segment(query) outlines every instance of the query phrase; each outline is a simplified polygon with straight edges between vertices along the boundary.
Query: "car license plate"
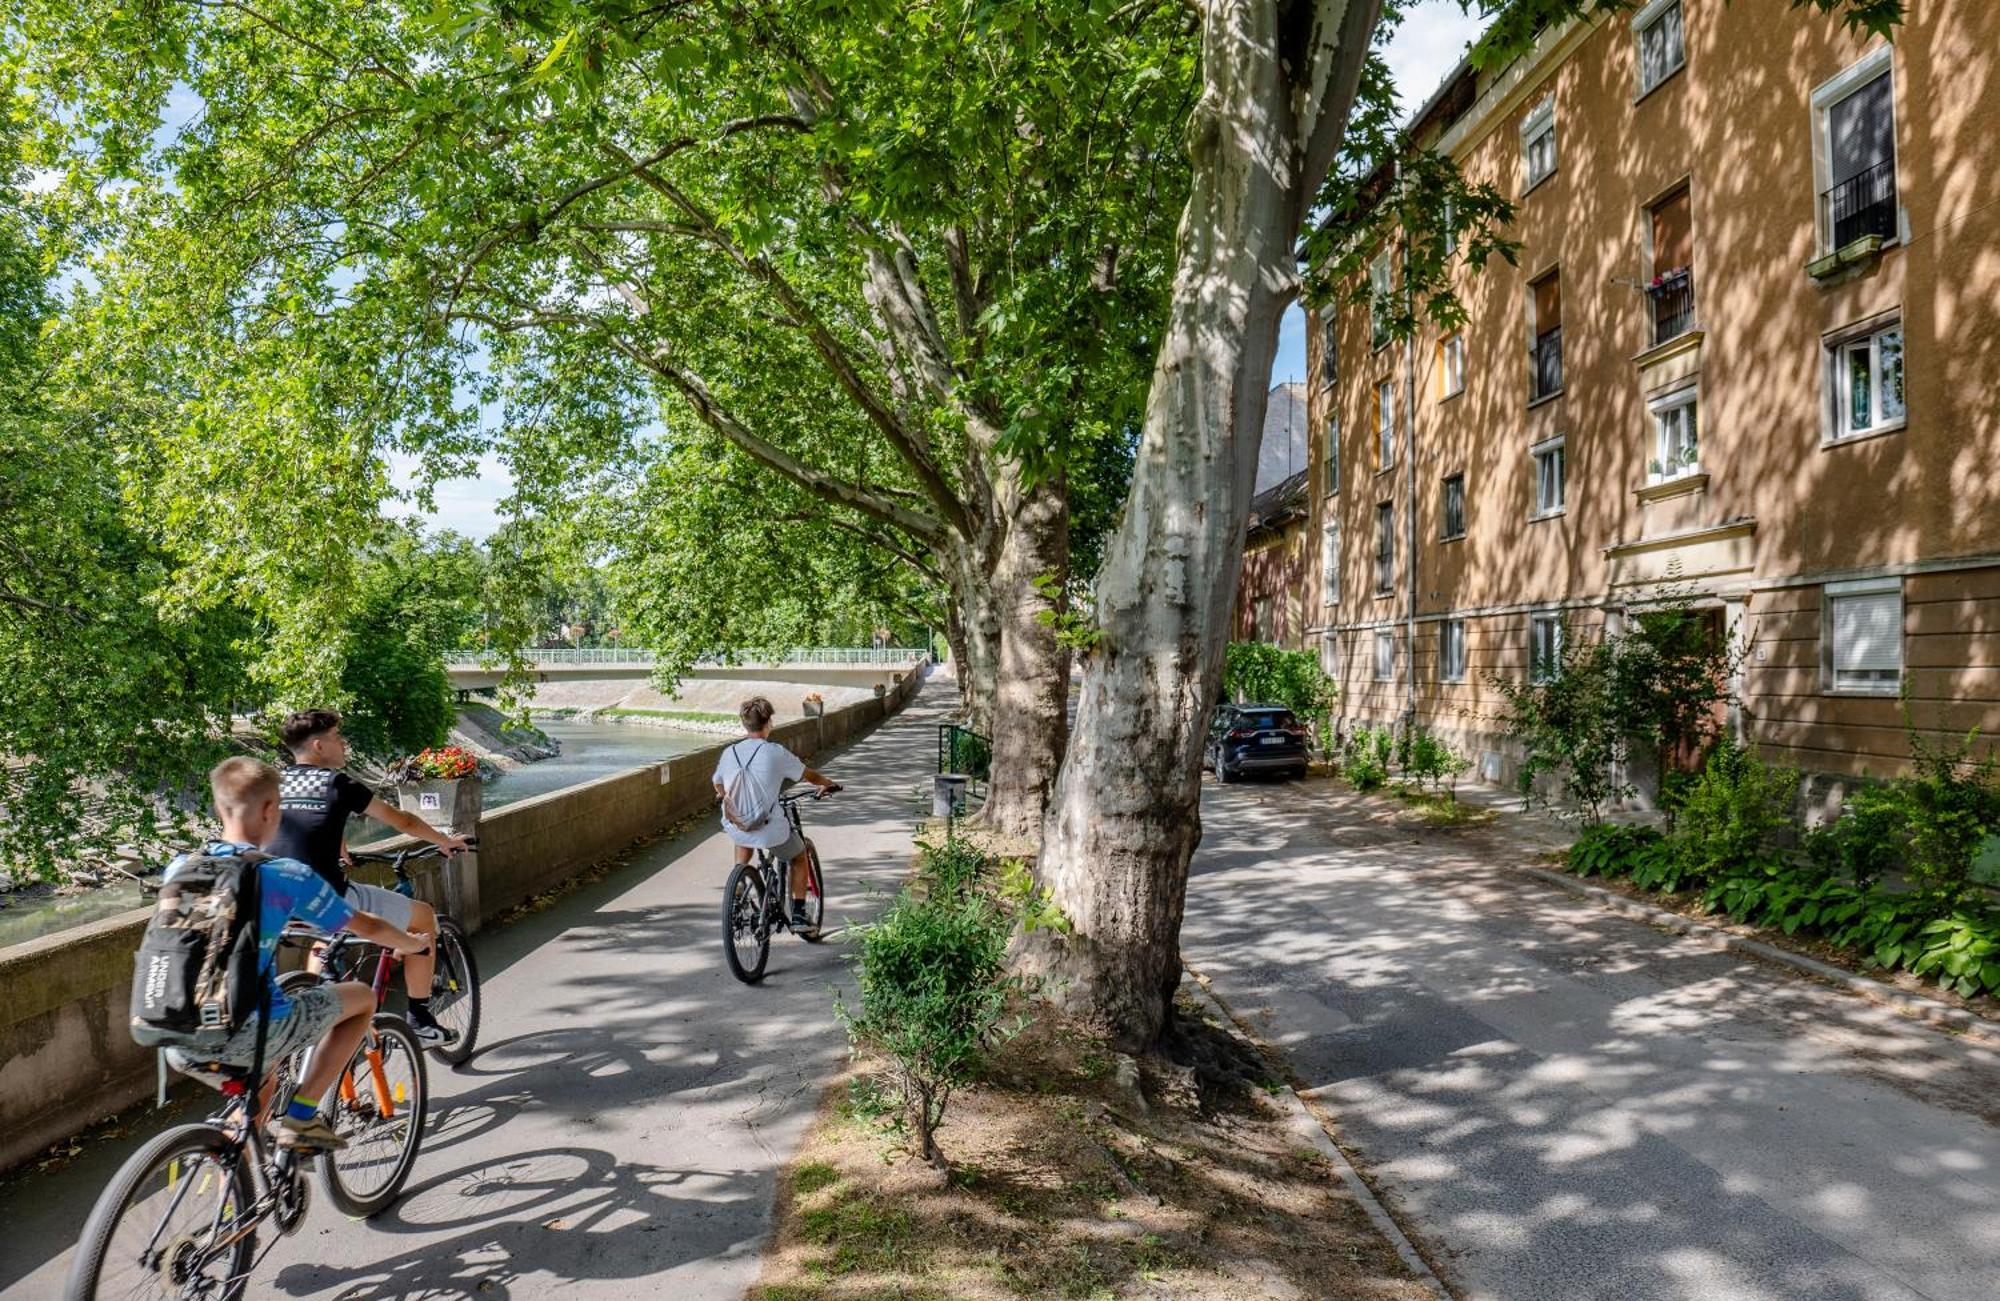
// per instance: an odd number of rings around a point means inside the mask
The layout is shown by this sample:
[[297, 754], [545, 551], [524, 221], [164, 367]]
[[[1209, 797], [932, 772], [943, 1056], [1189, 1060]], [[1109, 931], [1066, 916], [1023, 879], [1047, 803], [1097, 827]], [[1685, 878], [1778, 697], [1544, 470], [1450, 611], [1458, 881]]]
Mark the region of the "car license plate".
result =
[[1274, 745], [1281, 744], [1285, 738], [1278, 736], [1265, 736], [1260, 738], [1260, 744], [1265, 745]]

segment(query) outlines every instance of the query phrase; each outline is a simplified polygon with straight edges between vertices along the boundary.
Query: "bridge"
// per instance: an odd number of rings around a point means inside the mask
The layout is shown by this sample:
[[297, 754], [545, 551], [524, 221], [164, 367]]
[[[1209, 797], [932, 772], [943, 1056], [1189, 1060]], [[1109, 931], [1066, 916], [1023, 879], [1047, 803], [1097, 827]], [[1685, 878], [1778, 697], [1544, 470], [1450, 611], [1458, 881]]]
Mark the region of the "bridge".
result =
[[[692, 679], [785, 681], [826, 685], [887, 686], [927, 657], [926, 650], [910, 647], [814, 647], [793, 649], [770, 659], [732, 663], [704, 660], [682, 676]], [[633, 647], [597, 648], [522, 649], [510, 655], [502, 652], [462, 652], [447, 657], [445, 665], [451, 687], [460, 690], [488, 690], [498, 685], [506, 676], [510, 660], [523, 663], [532, 682], [644, 679], [650, 675], [659, 659], [653, 650]]]

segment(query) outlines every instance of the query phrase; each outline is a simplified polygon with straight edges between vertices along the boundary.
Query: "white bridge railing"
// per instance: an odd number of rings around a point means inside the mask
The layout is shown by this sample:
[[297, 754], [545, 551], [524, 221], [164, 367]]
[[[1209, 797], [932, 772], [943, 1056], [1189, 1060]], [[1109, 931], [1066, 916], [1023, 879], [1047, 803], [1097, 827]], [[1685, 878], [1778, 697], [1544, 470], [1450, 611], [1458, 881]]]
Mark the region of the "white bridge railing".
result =
[[[821, 647], [817, 648], [795, 648], [778, 657], [777, 663], [792, 665], [899, 665], [911, 663], [923, 658], [926, 652], [919, 648], [859, 647]], [[650, 667], [656, 662], [655, 653], [648, 649], [611, 647], [607, 648], [530, 649], [517, 652], [522, 660], [531, 665], [551, 667], [595, 666]], [[504, 657], [494, 652], [462, 652], [446, 656], [446, 667], [458, 669], [496, 669], [504, 666]], [[766, 660], [747, 661], [751, 663], [770, 663]]]

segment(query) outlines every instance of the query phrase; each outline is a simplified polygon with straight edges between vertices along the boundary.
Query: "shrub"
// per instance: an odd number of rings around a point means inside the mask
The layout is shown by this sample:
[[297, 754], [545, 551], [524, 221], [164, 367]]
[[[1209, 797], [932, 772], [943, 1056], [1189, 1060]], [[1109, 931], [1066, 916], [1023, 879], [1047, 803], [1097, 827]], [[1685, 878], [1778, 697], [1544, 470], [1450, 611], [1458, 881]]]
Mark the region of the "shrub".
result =
[[1544, 681], [1518, 681], [1496, 674], [1488, 680], [1505, 703], [1499, 721], [1524, 750], [1517, 781], [1525, 800], [1537, 801], [1562, 816], [1566, 811], [1549, 800], [1539, 784], [1544, 777], [1554, 775], [1562, 797], [1581, 808], [1587, 823], [1600, 823], [1606, 806], [1631, 793], [1631, 787], [1617, 778], [1616, 765], [1622, 746], [1622, 727], [1613, 687], [1616, 648], [1603, 640], [1576, 644], [1565, 638], [1561, 660], [1552, 677]]
[[1385, 729], [1360, 728], [1350, 735], [1342, 750], [1341, 773], [1356, 789], [1365, 792], [1377, 789], [1386, 782], [1394, 743], [1391, 733]]
[[1976, 760], [1971, 756], [1978, 737], [1976, 728], [1961, 741], [1932, 745], [1910, 724], [1906, 704], [1904, 717], [1916, 772], [1896, 784], [1907, 828], [1906, 866], [1918, 892], [1942, 909], [1949, 909], [1963, 896], [1975, 860], [1987, 835], [2000, 831], [2000, 792], [1994, 788], [1995, 754]]
[[1405, 770], [1408, 775], [1437, 789], [1449, 780], [1455, 796], [1456, 779], [1470, 769], [1471, 761], [1458, 753], [1447, 743], [1426, 730], [1412, 728], [1410, 732]]
[[988, 867], [989, 859], [968, 840], [953, 834], [941, 843], [918, 841], [917, 877], [932, 898], [957, 899], [971, 894]]
[[1318, 730], [1314, 725], [1327, 717], [1338, 694], [1333, 681], [1312, 652], [1291, 650], [1261, 642], [1230, 642], [1225, 649], [1223, 688], [1226, 698], [1284, 705], [1292, 711], [1312, 732]]
[[1579, 876], [1629, 876], [1661, 840], [1660, 833], [1650, 827], [1598, 824], [1586, 828], [1566, 853], [1566, 862], [1570, 871]]
[[1701, 772], [1681, 796], [1674, 829], [1666, 842], [1675, 886], [1690, 880], [1705, 884], [1733, 868], [1759, 862], [1768, 857], [1777, 835], [1786, 828], [1799, 783], [1795, 771], [1765, 764], [1751, 749], [1725, 739], [1712, 750]]
[[1893, 785], [1869, 785], [1856, 790], [1846, 801], [1837, 819], [1803, 834], [1801, 842], [1808, 861], [1824, 875], [1843, 877], [1861, 886], [1872, 886], [1901, 860], [1907, 835], [1907, 817], [1901, 792]]
[[992, 901], [971, 890], [955, 894], [935, 889], [926, 895], [903, 891], [878, 921], [862, 928], [855, 953], [859, 1009], [835, 1005], [853, 1041], [881, 1052], [893, 1063], [903, 1106], [923, 1160], [941, 1169], [946, 1165], [934, 1138], [953, 1090], [976, 1077], [989, 1050], [1002, 1038], [1006, 1005], [1016, 986], [1004, 971], [1009, 924]]

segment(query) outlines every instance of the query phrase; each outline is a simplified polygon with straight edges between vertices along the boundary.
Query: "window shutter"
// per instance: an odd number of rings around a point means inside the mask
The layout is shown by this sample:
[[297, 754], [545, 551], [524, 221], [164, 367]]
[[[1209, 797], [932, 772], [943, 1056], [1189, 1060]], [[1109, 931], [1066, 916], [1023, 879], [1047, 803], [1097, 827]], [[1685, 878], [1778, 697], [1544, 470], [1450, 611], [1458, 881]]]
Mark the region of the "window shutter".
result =
[[1902, 643], [1902, 602], [1900, 592], [1892, 591], [1835, 598], [1832, 602], [1834, 625], [1834, 666], [1836, 671], [1900, 670], [1903, 664]]
[[1561, 301], [1559, 276], [1551, 274], [1533, 285], [1535, 321], [1534, 327], [1537, 334], [1543, 334], [1561, 325]]
[[1894, 157], [1891, 81], [1886, 73], [1832, 106], [1828, 115], [1831, 180], [1836, 185]]
[[1692, 265], [1691, 212], [1689, 192], [1685, 189], [1654, 207], [1652, 214], [1653, 226], [1654, 275], [1662, 274]]

